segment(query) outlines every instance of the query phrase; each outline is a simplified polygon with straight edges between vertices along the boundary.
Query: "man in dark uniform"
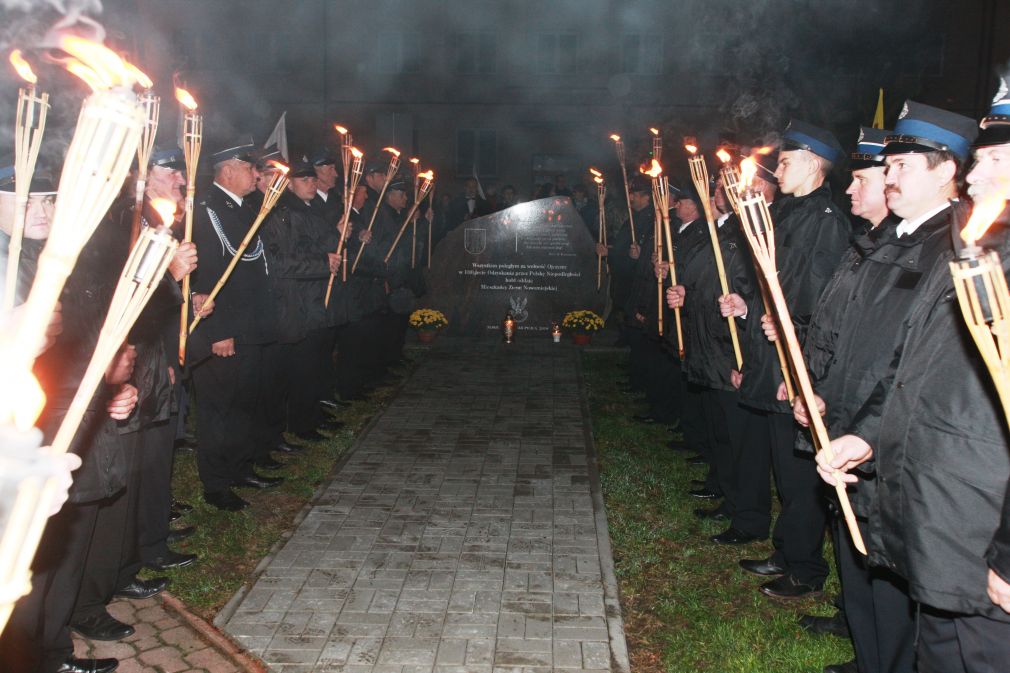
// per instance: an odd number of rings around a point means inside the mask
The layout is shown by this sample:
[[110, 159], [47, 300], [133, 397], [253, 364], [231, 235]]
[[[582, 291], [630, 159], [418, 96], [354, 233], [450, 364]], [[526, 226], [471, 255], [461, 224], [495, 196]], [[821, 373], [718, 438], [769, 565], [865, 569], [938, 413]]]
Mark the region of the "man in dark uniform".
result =
[[[685, 357], [683, 368], [688, 383], [699, 391], [704, 415], [710, 470], [704, 487], [709, 493], [721, 493], [726, 499], [717, 509], [705, 512], [706, 517], [730, 517], [736, 508], [737, 460], [745, 440], [741, 433], [743, 412], [738, 403], [739, 394], [731, 379], [731, 373], [737, 366], [727, 319], [721, 315], [719, 300], [722, 292], [710, 235], [697, 191], [691, 190], [689, 198], [682, 198], [678, 203], [678, 216], [683, 222], [680, 235], [690, 235], [694, 245], [678, 251], [678, 286], [668, 289], [667, 297], [670, 307], [684, 306]], [[750, 298], [755, 290], [750, 254], [735, 216], [730, 212], [720, 216], [715, 223], [728, 284], [738, 296]], [[760, 537], [732, 530], [713, 537], [713, 541], [725, 544], [740, 544], [753, 541]], [[743, 329], [742, 320], [737, 320], [739, 331]]]
[[[757, 327], [748, 325], [740, 402], [765, 414], [767, 433], [753, 436], [750, 451], [769, 451], [782, 508], [773, 533], [774, 554], [768, 559], [740, 561], [744, 570], [763, 576], [780, 576], [761, 585], [760, 592], [779, 598], [797, 598], [820, 591], [829, 569], [821, 551], [827, 512], [811, 457], [795, 453], [796, 428], [787, 402], [777, 399], [778, 389], [783, 380], [776, 350]], [[834, 134], [796, 119], [785, 130], [776, 174], [783, 197], [777, 202], [774, 214], [778, 276], [801, 342], [818, 299], [849, 243], [850, 223], [833, 203], [826, 179], [834, 164], [844, 157]], [[734, 315], [767, 321], [759, 294], [746, 303], [734, 295], [732, 303]]]
[[349, 237], [346, 244], [348, 261], [357, 259], [360, 249], [362, 253], [357, 271], [347, 270], [348, 280], [333, 291], [342, 293], [330, 301], [334, 312], [339, 310], [340, 301], [345, 303], [348, 321], [344, 324], [338, 323], [336, 368], [337, 388], [341, 401], [348, 401], [362, 399], [370, 381], [377, 381], [382, 374], [382, 353], [377, 336], [381, 331], [386, 300], [385, 281], [386, 268], [382, 258], [385, 253], [373, 239], [373, 233], [365, 230], [364, 210], [367, 197], [367, 188], [360, 184], [352, 200], [351, 224], [358, 228], [358, 234]]
[[[876, 341], [877, 328], [862, 335], [868, 347], [892, 350], [891, 363], [842, 435], [831, 442], [835, 460], [817, 456], [822, 478], [833, 485], [837, 469], [847, 473], [854, 469], [875, 475], [876, 487], [870, 513], [867, 541], [871, 564], [886, 567], [907, 580], [911, 598], [918, 602], [917, 663], [919, 673], [1001, 671], [1010, 657], [1010, 569], [1007, 554], [1010, 526], [1006, 497], [1010, 476], [1010, 455], [1007, 451], [1006, 420], [986, 367], [966, 329], [948, 265], [962, 250], [960, 230], [965, 218], [949, 200], [956, 196], [961, 162], [967, 159], [976, 128], [961, 116], [909, 102], [886, 146], [888, 205], [902, 220], [895, 229], [898, 242], [925, 237], [924, 249], [898, 283], [912, 294], [906, 314], [895, 317], [897, 338]], [[974, 145], [983, 162], [970, 179], [980, 194], [999, 183], [992, 178], [1010, 179], [1010, 172], [988, 161], [994, 147], [1010, 144], [1010, 103], [1003, 88]], [[1008, 254], [1007, 210], [979, 244], [999, 251], [1006, 274]], [[844, 474], [845, 482], [861, 484], [859, 476]], [[1006, 198], [1005, 181], [997, 195]]]
[[[642, 205], [643, 195], [647, 196], [651, 195], [651, 186], [646, 179], [632, 178], [632, 184], [638, 188], [639, 192], [631, 192], [628, 197], [632, 199], [632, 210], [635, 221], [635, 240], [632, 239], [631, 228], [627, 220], [614, 237], [609, 246], [598, 245], [598, 253], [607, 256], [611, 275], [611, 299], [615, 308], [623, 312], [627, 304], [631, 290], [633, 270], [641, 253], [644, 238], [653, 227], [652, 219], [652, 209]], [[626, 338], [628, 320], [633, 316], [624, 316], [621, 326], [622, 338]], [[632, 388], [640, 388], [640, 384], [633, 376]]]
[[[830, 436], [842, 433], [879, 378], [885, 374], [891, 360], [891, 350], [868, 347], [864, 337], [868, 328], [880, 334], [882, 342], [891, 339], [910, 303], [910, 288], [899, 282], [911, 260], [932, 254], [924, 245], [930, 233], [942, 238], [947, 224], [943, 217], [904, 240], [895, 240], [896, 218], [889, 214], [885, 191], [885, 166], [882, 152], [888, 131], [863, 128], [856, 151], [851, 157], [852, 181], [847, 191], [852, 201], [851, 213], [858, 219], [855, 239], [822, 295], [811, 322], [803, 351], [816, 392], [827, 401], [829, 412], [825, 419]], [[914, 612], [905, 581], [885, 568], [870, 568], [865, 557], [854, 548], [843, 518], [835, 514], [832, 525], [844, 613], [856, 656], [854, 661], [827, 667], [828, 672], [883, 671], [906, 672], [914, 670]], [[866, 478], [848, 492], [864, 539], [870, 534], [867, 522], [876, 482]], [[808, 433], [798, 435], [797, 449], [813, 452]], [[794, 408], [803, 410], [802, 400]]]
[[[48, 521], [32, 565], [32, 591], [18, 601], [0, 640], [0, 670], [4, 673], [109, 673], [119, 665], [115, 659], [74, 659], [70, 623], [76, 600], [84, 582], [87, 557], [96, 546], [96, 524], [102, 509], [125, 497], [130, 444], [118, 433], [117, 422], [128, 419], [137, 405], [138, 390], [129, 383], [136, 355], [134, 349], [125, 347], [117, 355], [88, 406], [70, 449], [82, 457], [82, 466], [74, 472], [68, 502]], [[106, 217], [82, 251], [61, 295], [64, 330], [52, 348], [35, 361], [34, 373], [46, 394], [46, 406], [38, 423], [47, 443], [51, 442], [66, 415], [96, 345], [105, 315], [93, 308], [110, 302], [121, 270], [108, 263], [106, 252], [121, 235], [115, 222]]]
[[331, 273], [338, 273], [340, 261], [336, 254], [338, 231], [316, 207], [317, 182], [315, 166], [307, 162], [295, 162], [289, 173], [290, 185], [264, 224], [261, 234], [271, 269], [269, 277], [277, 307], [278, 327], [276, 404], [282, 417], [281, 425], [301, 439], [316, 439], [315, 431], [324, 421], [318, 402], [325, 394], [329, 384], [327, 363], [332, 351], [332, 341], [326, 319], [327, 311], [324, 302], [327, 282]]
[[[401, 356], [407, 324], [414, 293], [410, 286], [411, 270], [410, 266], [411, 246], [409, 224], [385, 265], [386, 312], [381, 331], [382, 361], [387, 368], [395, 364]], [[384, 260], [403, 225], [403, 219], [407, 214], [409, 182], [403, 176], [398, 176], [389, 183], [383, 204], [379, 207], [373, 232], [373, 242], [368, 247], [376, 246], [372, 252], [379, 255]]]
[[[253, 469], [253, 460], [268, 448], [262, 444], [273, 439], [264, 423], [270, 377], [262, 376], [266, 347], [277, 340], [275, 306], [268, 280], [268, 263], [261, 238], [256, 235], [217, 298], [214, 315], [198, 325], [189, 342], [197, 404], [198, 466], [207, 503], [232, 512], [248, 505], [230, 489], [235, 486], [264, 488], [278, 485], [283, 479], [258, 476]], [[199, 250], [204, 251], [200, 268], [193, 276], [194, 310], [200, 310], [204, 296], [212, 291], [257, 215], [243, 200], [254, 189], [253, 146], [239, 144], [211, 154], [215, 181], [196, 208], [193, 236]]]
[[321, 215], [331, 226], [335, 226], [343, 213], [343, 189], [342, 185], [338, 187], [339, 173], [336, 167], [336, 161], [332, 154], [324, 147], [316, 150], [310, 158], [317, 181], [316, 188], [317, 209]]

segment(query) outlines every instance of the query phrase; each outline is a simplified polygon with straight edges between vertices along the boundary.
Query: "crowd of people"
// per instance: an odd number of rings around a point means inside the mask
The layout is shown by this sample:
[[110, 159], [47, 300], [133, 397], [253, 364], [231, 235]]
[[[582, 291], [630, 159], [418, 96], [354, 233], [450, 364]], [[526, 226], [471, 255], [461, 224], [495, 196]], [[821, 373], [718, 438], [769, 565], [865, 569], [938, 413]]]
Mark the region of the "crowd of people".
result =
[[[626, 225], [601, 253], [609, 256], [614, 303], [622, 315], [622, 338], [630, 347], [628, 392], [641, 394], [649, 409], [634, 420], [671, 426], [670, 449], [698, 451], [689, 461], [709, 468], [689, 494], [712, 505], [693, 510], [698, 519], [723, 521], [726, 529], [710, 538], [713, 545], [743, 545], [772, 538], [771, 556], [739, 559], [740, 570], [765, 578], [759, 592], [775, 600], [799, 599], [821, 593], [830, 569], [824, 554], [825, 531], [831, 531], [841, 589], [835, 616], [801, 618], [806, 631], [851, 636], [856, 659], [824, 668], [825, 673], [978, 673], [1005, 670], [1010, 659], [1010, 459], [1006, 420], [989, 374], [965, 326], [948, 264], [965, 248], [960, 236], [973, 200], [1010, 195], [1010, 101], [1004, 81], [990, 112], [980, 123], [958, 114], [908, 100], [893, 131], [863, 128], [848, 161], [847, 209], [832, 194], [827, 179], [847, 157], [833, 133], [801, 121], [790, 122], [777, 153], [757, 153], [753, 187], [771, 204], [779, 280], [829, 434], [832, 452], [815, 452], [808, 427], [811, 413], [785, 383], [796, 378], [777, 355], [781, 326], [768, 309], [747, 240], [721, 181], [714, 186], [711, 205], [730, 292], [722, 291], [701, 196], [692, 186], [675, 190], [673, 240], [677, 284], [669, 281], [669, 263], [655, 255], [651, 183], [635, 178], [630, 187], [636, 239]], [[843, 479], [869, 556], [857, 552], [831, 487]], [[1008, 269], [1008, 210], [1004, 210], [979, 245], [999, 251]], [[672, 327], [658, 338], [660, 310], [670, 327], [675, 308], [683, 320], [683, 344]], [[737, 360], [728, 320], [736, 322], [742, 366]], [[666, 282], [664, 306], [657, 305], [657, 276]], [[773, 483], [782, 509], [772, 525]]]
[[[670, 450], [697, 450], [691, 461], [709, 467], [690, 495], [713, 506], [695, 509], [696, 517], [726, 522], [712, 544], [741, 545], [772, 538], [771, 556], [740, 559], [741, 570], [766, 578], [759, 591], [773, 599], [797, 599], [821, 593], [830, 568], [824, 556], [824, 532], [831, 531], [842, 591], [836, 616], [803, 618], [807, 630], [851, 635], [856, 660], [826, 667], [828, 673], [995, 671], [1010, 658], [1010, 467], [1005, 418], [983, 362], [965, 331], [947, 264], [964, 248], [959, 236], [972, 200], [1005, 190], [1010, 182], [1010, 99], [1004, 86], [982, 124], [955, 113], [908, 101], [893, 131], [864, 128], [848, 161], [847, 208], [830, 192], [829, 177], [847, 158], [833, 133], [802, 121], [791, 121], [776, 152], [757, 152], [753, 186], [772, 206], [778, 275], [832, 441], [832, 459], [815, 451], [807, 428], [811, 413], [786, 383], [794, 378], [777, 353], [782, 325], [769, 313], [761, 282], [724, 185], [717, 181], [708, 205], [691, 185], [675, 189], [671, 210], [677, 283], [656, 247], [652, 182], [637, 174], [628, 185], [632, 218], [596, 251], [608, 258], [615, 315], [630, 351], [628, 391], [642, 393], [649, 409], [635, 421], [671, 425]], [[463, 222], [519, 203], [514, 187], [487, 194], [476, 179], [466, 180], [463, 193], [418, 210], [416, 224], [405, 221], [416, 187], [410, 176], [387, 179], [388, 156], [369, 160], [346, 211], [338, 156], [322, 148], [290, 164], [287, 187], [216, 297], [213, 292], [254, 221], [277, 170], [276, 155], [236, 142], [209, 153], [212, 179], [197, 192], [192, 242], [183, 242], [88, 408], [71, 450], [82, 458], [65, 506], [49, 520], [34, 562], [32, 591], [18, 602], [0, 641], [0, 672], [110, 673], [117, 660], [74, 658], [71, 631], [99, 640], [121, 640], [135, 631], [106, 610], [112, 598], [144, 599], [165, 590], [167, 578], [140, 579], [141, 568], [166, 571], [198, 560], [171, 547], [194, 533], [194, 526], [171, 526], [192, 507], [171, 497], [174, 452], [194, 448], [205, 503], [231, 513], [249, 505], [236, 489], [272, 489], [284, 481], [278, 472], [306, 446], [342, 428], [334, 414], [391, 379], [402, 356], [409, 314], [423, 291], [428, 239], [435, 245]], [[133, 184], [127, 184], [73, 269], [35, 371], [48, 400], [38, 425], [50, 441], [78, 389], [128, 253], [134, 213]], [[166, 148], [152, 153], [140, 215], [141, 226], [160, 227], [153, 200], [168, 199], [178, 206], [172, 233], [181, 238], [186, 186], [184, 152]], [[15, 304], [27, 296], [54, 209], [54, 182], [40, 170], [31, 184]], [[597, 204], [580, 184], [569, 188], [561, 175], [536, 196], [569, 196], [594, 235]], [[0, 169], [0, 259], [5, 266], [14, 208], [14, 169]], [[845, 481], [869, 556], [857, 552], [828, 485]], [[181, 280], [192, 280], [190, 321], [201, 320], [180, 353]], [[1006, 211], [981, 243], [1010, 257]], [[708, 206], [717, 215], [717, 236], [729, 291], [723, 291], [705, 213]], [[659, 324], [674, 325], [673, 311], [683, 319], [682, 343], [675, 329], [660, 335]], [[662, 305], [656, 302], [657, 278], [666, 284]], [[773, 525], [773, 493], [782, 507]]]
[[[106, 609], [112, 598], [145, 599], [160, 593], [168, 584], [167, 577], [139, 578], [141, 568], [162, 571], [190, 566], [198, 556], [173, 550], [173, 545], [193, 534], [195, 527], [176, 523], [192, 506], [172, 499], [171, 482], [175, 451], [194, 450], [205, 503], [224, 511], [239, 511], [249, 506], [237, 489], [271, 489], [284, 482], [279, 471], [311, 442], [323, 440], [343, 426], [334, 414], [395, 378], [415, 297], [421, 295], [429, 225], [434, 239], [445, 232], [446, 213], [424, 208], [394, 248], [416, 190], [413, 178], [396, 175], [385, 187], [389, 156], [368, 161], [346, 214], [337, 158], [324, 149], [290, 163], [287, 186], [215, 299], [210, 294], [256, 218], [275, 173], [277, 154], [238, 142], [215, 150], [208, 156], [212, 179], [197, 189], [192, 242], [180, 242], [168, 270], [93, 397], [71, 448], [84, 462], [74, 473], [68, 501], [48, 522], [33, 564], [32, 592], [19, 600], [0, 639], [0, 672], [108, 673], [119, 665], [115, 659], [75, 659], [70, 631], [98, 640], [117, 640], [134, 634], [134, 626], [117, 621]], [[134, 185], [129, 180], [120, 199], [103, 219], [67, 281], [45, 351], [36, 360], [35, 373], [48, 399], [39, 423], [47, 444], [61, 424], [88, 364], [129, 249], [134, 215]], [[177, 149], [154, 150], [151, 157], [140, 217], [142, 227], [162, 225], [152, 202], [166, 198], [177, 205], [172, 232], [181, 239], [186, 185], [184, 153]], [[54, 182], [40, 169], [31, 186], [15, 302], [19, 306], [28, 294], [54, 209]], [[5, 275], [14, 207], [14, 167], [0, 171], [0, 271]], [[181, 282], [189, 273], [192, 285], [190, 323], [201, 318], [179, 358]], [[470, 216], [465, 193], [452, 203], [459, 221]], [[346, 254], [337, 254], [342, 237]]]

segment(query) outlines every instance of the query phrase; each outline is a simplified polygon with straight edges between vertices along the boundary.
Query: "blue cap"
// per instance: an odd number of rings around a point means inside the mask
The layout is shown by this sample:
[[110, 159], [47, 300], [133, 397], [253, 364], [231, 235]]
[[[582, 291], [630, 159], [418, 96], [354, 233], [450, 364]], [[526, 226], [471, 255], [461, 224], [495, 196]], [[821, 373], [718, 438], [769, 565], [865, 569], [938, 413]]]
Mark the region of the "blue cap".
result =
[[856, 149], [850, 156], [850, 170], [857, 170], [875, 167], [883, 167], [885, 163], [881, 153], [886, 143], [886, 137], [892, 133], [888, 130], [865, 127], [861, 127]]
[[258, 170], [263, 170], [269, 161], [282, 161], [283, 157], [279, 149], [265, 150], [264, 148], [258, 155], [255, 162], [255, 165]]
[[185, 156], [183, 151], [177, 148], [161, 149], [156, 148], [152, 153], [149, 164], [151, 166], [158, 166], [174, 170], [183, 170], [185, 167]]
[[791, 120], [782, 137], [782, 151], [807, 150], [821, 157], [834, 164], [844, 157], [844, 153], [840, 144], [831, 132], [799, 120]]
[[397, 190], [407, 192], [413, 191], [412, 181], [410, 181], [402, 174], [397, 174], [390, 182], [387, 188], [387, 192]]
[[968, 158], [972, 143], [978, 133], [976, 122], [968, 117], [938, 108], [907, 100], [892, 133], [886, 137], [886, 143], [881, 153], [885, 155], [949, 151], [962, 161]]
[[777, 169], [778, 159], [778, 152], [771, 152], [767, 153], [757, 153], [753, 155], [757, 169], [756, 176], [773, 185], [778, 185], [778, 180], [775, 175]]
[[985, 147], [997, 145], [1010, 144], [1010, 88], [1008, 88], [1008, 78], [1010, 78], [1010, 71], [999, 78], [1000, 80], [999, 86], [991, 107], [990, 114], [983, 118], [980, 124], [981, 131], [974, 143], [974, 147]]
[[210, 155], [210, 161], [213, 166], [232, 159], [242, 161], [248, 163], [254, 163], [256, 156], [256, 147], [251, 143], [251, 139], [247, 138], [243, 138], [233, 142], [222, 149], [216, 151]]

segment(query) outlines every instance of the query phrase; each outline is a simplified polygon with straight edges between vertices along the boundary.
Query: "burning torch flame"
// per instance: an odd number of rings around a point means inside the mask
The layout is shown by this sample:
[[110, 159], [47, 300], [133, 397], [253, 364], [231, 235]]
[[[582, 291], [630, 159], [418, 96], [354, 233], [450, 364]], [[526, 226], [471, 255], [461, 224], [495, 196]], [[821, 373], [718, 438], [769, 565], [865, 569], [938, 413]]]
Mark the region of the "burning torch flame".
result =
[[166, 226], [170, 226], [174, 222], [176, 210], [176, 204], [173, 200], [162, 198], [158, 198], [151, 201], [151, 206], [159, 215], [162, 221]]
[[2, 373], [4, 384], [0, 389], [0, 410], [2, 410], [3, 422], [12, 422], [19, 431], [26, 431], [33, 427], [45, 405], [46, 397], [36, 378], [30, 371], [14, 366], [5, 366]]
[[37, 84], [37, 78], [30, 65], [24, 58], [20, 49], [15, 49], [10, 54], [9, 58], [10, 62], [19, 76], [30, 84]]
[[752, 157], [747, 157], [740, 163], [741, 176], [740, 180], [742, 188], [749, 188], [757, 171], [757, 166], [755, 161]]
[[599, 185], [602, 185], [604, 181], [602, 177], [596, 176], [592, 178], [594, 182]]
[[103, 45], [74, 35], [63, 35], [58, 42], [58, 47], [75, 58], [67, 64], [67, 69], [85, 81], [94, 89], [121, 87], [130, 87], [138, 82], [142, 85], [151, 81], [146, 75]]
[[602, 177], [602, 173], [596, 169], [591, 167], [590, 166], [589, 171], [593, 176], [598, 177]]
[[761, 155], [766, 155], [770, 154], [773, 150], [773, 148], [769, 146], [765, 146], [754, 150], [755, 153]]
[[976, 241], [982, 237], [993, 222], [1006, 206], [1006, 198], [1004, 194], [997, 192], [987, 196], [975, 204], [968, 222], [961, 233], [962, 239], [969, 245], [975, 245]]
[[283, 175], [287, 175], [290, 170], [288, 166], [280, 162], [273, 160], [269, 160], [267, 163], [274, 167], [276, 170], [280, 171]]
[[342, 135], [346, 135], [348, 133], [348, 129], [340, 125], [334, 125], [335, 130]]
[[415, 166], [419, 164], [420, 160], [419, 158], [413, 157], [409, 159], [409, 163], [414, 164]]
[[646, 175], [652, 178], [657, 178], [661, 176], [663, 172], [661, 164], [657, 160], [653, 159], [651, 161], [651, 167], [646, 171], [644, 165], [641, 169], [641, 172]]
[[361, 158], [363, 155], [363, 153], [355, 147], [351, 147], [351, 152], [354, 158]]
[[386, 147], [382, 150], [389, 152], [395, 156], [398, 157], [400, 156], [401, 152], [395, 148], [391, 147]]
[[621, 141], [621, 137], [617, 134], [613, 134], [608, 137], [615, 142], [619, 142]]
[[426, 181], [431, 181], [434, 179], [434, 175], [433, 170], [428, 170], [427, 172], [421, 173], [417, 176]]
[[722, 163], [727, 164], [731, 161], [732, 157], [729, 152], [724, 149], [720, 149], [715, 153]]
[[686, 151], [692, 155], [696, 154], [699, 148], [695, 145], [689, 143], [684, 146]]
[[144, 89], [149, 89], [153, 87], [153, 81], [144, 73], [131, 63], [124, 61], [124, 64], [138, 84]]
[[198, 106], [197, 102], [189, 92], [181, 88], [175, 88], [175, 94], [176, 98], [181, 105], [191, 112], [196, 110]]
[[652, 127], [649, 129], [653, 136], [659, 136], [659, 129]]

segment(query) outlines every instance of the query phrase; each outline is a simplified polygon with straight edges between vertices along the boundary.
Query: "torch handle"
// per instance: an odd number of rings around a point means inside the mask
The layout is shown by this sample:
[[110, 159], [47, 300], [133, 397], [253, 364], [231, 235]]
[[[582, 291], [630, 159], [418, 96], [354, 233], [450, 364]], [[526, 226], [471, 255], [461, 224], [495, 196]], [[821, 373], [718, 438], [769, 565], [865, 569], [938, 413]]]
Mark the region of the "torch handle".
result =
[[7, 265], [3, 303], [3, 312], [10, 311], [14, 306], [16, 297], [18, 272], [21, 252], [23, 245], [23, 238], [28, 200], [28, 190], [22, 191], [16, 183], [17, 193], [15, 197], [15, 204], [14, 219], [8, 249]]
[[387, 253], [383, 261], [388, 264], [389, 260], [391, 257], [411, 220], [422, 202], [424, 197], [422, 196], [421, 200], [415, 201], [407, 215], [405, 220]]
[[[371, 232], [378, 212], [382, 205], [384, 195], [386, 192], [389, 181], [388, 179], [383, 185], [372, 213], [366, 231]], [[351, 268], [351, 275], [355, 272], [360, 261], [364, 249], [367, 244], [366, 242], [362, 241]]]
[[[183, 301], [180, 311], [180, 323], [178, 361], [181, 367], [185, 365], [187, 344], [189, 331], [189, 319], [191, 296], [191, 278], [189, 272], [182, 278], [182, 297]], [[185, 204], [184, 231], [184, 242], [191, 242], [193, 229], [195, 186], [191, 185], [187, 187], [187, 195]]]
[[636, 235], [632, 207], [630, 203], [630, 192], [626, 168], [622, 162], [621, 168], [623, 177], [624, 189], [629, 218], [629, 224], [632, 242], [633, 245], [637, 245], [637, 237]]
[[146, 175], [142, 177], [139, 172], [136, 183], [135, 205], [132, 217], [130, 236], [130, 244], [131, 250], [139, 238], [141, 229], [144, 193], [146, 184]]
[[[212, 290], [205, 302], [213, 302], [219, 293], [227, 282], [259, 228], [272, 208], [272, 204], [264, 203], [264, 207], [260, 211], [257, 217], [240, 244], [231, 260]], [[202, 319], [202, 315], [197, 315], [188, 329], [191, 335]]]
[[[674, 249], [672, 243], [671, 229], [668, 210], [663, 215], [663, 224], [671, 282], [671, 286], [675, 286], [678, 284], [677, 279]], [[685, 353], [682, 325], [681, 308], [677, 307], [674, 312], [679, 358], [683, 360]]]
[[[830, 439], [822, 417], [817, 411], [815, 393], [806, 367], [784, 295], [778, 280], [774, 262], [770, 260], [759, 260], [768, 288], [778, 321], [781, 335], [784, 339], [787, 352], [800, 389], [800, 394], [808, 411], [813, 439], [818, 450], [826, 452], [829, 461], [835, 457], [830, 445]], [[854, 545], [859, 552], [866, 556], [867, 551], [856, 521], [844, 483], [840, 477], [840, 473], [836, 472], [835, 491], [841, 505], [844, 517]]]

